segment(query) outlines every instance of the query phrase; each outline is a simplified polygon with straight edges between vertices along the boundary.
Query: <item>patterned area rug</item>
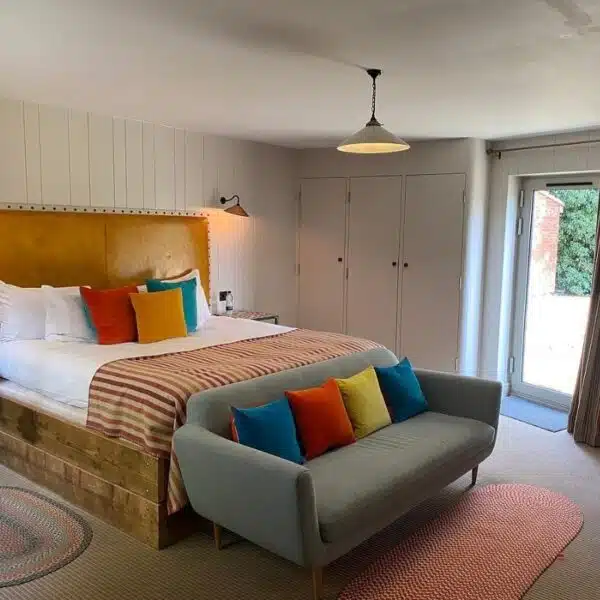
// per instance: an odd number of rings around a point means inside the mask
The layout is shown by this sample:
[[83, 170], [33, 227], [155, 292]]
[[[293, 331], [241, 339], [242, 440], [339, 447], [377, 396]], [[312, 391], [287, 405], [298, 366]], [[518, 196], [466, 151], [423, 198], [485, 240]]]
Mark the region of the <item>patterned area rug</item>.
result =
[[505, 484], [486, 486], [470, 493], [453, 508], [431, 521], [372, 564], [342, 591], [338, 600], [504, 600], [519, 600], [541, 574], [551, 565], [582, 527], [583, 517], [579, 507], [565, 497], [549, 490], [527, 485]]
[[84, 551], [92, 539], [92, 530], [82, 518], [67, 507], [37, 493], [20, 488], [8, 487], [0, 487], [0, 587], [22, 584], [57, 570], [72, 561]]

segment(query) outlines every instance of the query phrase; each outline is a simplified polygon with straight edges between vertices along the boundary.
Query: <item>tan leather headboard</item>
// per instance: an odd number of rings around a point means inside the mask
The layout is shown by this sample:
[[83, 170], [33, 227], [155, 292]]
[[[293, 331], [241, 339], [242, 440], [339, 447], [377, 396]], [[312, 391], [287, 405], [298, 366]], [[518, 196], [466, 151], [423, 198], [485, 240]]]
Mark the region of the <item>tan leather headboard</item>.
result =
[[175, 275], [189, 268], [199, 268], [205, 292], [209, 296], [209, 270], [208, 221], [205, 217], [177, 216], [62, 213], [0, 211], [0, 280], [24, 287], [33, 287], [45, 284], [57, 286], [84, 285], [103, 287], [143, 282], [147, 277], [165, 277]]

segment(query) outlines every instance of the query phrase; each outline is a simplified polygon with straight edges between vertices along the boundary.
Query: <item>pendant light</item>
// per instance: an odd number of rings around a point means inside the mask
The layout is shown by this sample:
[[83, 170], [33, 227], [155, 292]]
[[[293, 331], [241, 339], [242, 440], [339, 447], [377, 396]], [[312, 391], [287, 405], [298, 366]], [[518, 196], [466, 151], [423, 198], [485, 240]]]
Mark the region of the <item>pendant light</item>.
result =
[[382, 127], [375, 115], [376, 99], [376, 78], [381, 75], [381, 70], [377, 69], [367, 69], [367, 73], [372, 79], [372, 112], [371, 117], [363, 129], [359, 131], [342, 142], [337, 148], [341, 152], [360, 154], [378, 154], [404, 151], [410, 148], [409, 144]]

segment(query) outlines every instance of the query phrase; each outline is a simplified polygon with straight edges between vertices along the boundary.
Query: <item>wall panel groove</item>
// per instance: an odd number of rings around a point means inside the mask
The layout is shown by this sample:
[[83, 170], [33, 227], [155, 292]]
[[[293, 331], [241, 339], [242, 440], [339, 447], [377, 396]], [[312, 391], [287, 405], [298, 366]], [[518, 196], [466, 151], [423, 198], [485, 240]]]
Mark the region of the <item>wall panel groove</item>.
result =
[[114, 147], [113, 118], [90, 114], [90, 169], [91, 191], [91, 205], [98, 207], [115, 207], [114, 184]]
[[25, 106], [25, 102], [21, 102], [21, 110], [23, 133], [24, 150], [25, 164], [25, 196], [28, 202], [30, 201], [29, 189], [28, 180], [28, 157], [27, 142], [26, 121]]
[[67, 186], [69, 198], [69, 204], [73, 203], [71, 182], [72, 178], [71, 166], [72, 164], [72, 154], [71, 131], [71, 111], [67, 109], [66, 114], [67, 136], [67, 171], [66, 175], [67, 181]]
[[126, 200], [128, 208], [140, 208], [144, 207], [143, 170], [142, 122], [137, 121], [127, 120], [125, 126], [126, 182]]
[[23, 102], [0, 101], [0, 201], [14, 200], [20, 203], [27, 203], [27, 189], [25, 163], [25, 142], [23, 112]]
[[142, 125], [142, 142], [143, 174], [143, 208], [156, 208], [155, 181], [155, 149], [154, 140], [155, 130], [153, 124], [144, 122]]
[[41, 173], [41, 162], [39, 128], [39, 105], [30, 103], [24, 103], [23, 114], [23, 122], [25, 146], [25, 164], [26, 186], [26, 201], [31, 204], [42, 204]]
[[114, 187], [115, 207], [127, 207], [127, 194], [126, 171], [127, 170], [126, 159], [125, 120], [121, 119], [114, 118], [113, 121], [113, 138], [114, 182]]

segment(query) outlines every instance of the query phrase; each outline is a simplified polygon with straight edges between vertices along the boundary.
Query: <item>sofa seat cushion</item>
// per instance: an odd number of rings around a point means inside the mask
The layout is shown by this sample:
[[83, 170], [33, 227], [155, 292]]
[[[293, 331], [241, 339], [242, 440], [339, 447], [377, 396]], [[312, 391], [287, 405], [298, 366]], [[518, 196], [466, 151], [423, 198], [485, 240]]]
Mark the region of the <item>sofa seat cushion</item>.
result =
[[465, 472], [474, 466], [471, 461], [492, 447], [495, 433], [492, 427], [479, 421], [432, 412], [426, 412], [400, 423], [390, 425], [348, 446], [324, 455], [306, 463], [313, 480], [321, 537], [326, 542], [334, 542], [347, 536], [349, 531], [367, 529], [370, 521], [379, 527], [382, 517], [388, 516], [390, 522], [421, 502], [430, 494], [432, 487], [448, 484], [459, 475], [463, 466]]

